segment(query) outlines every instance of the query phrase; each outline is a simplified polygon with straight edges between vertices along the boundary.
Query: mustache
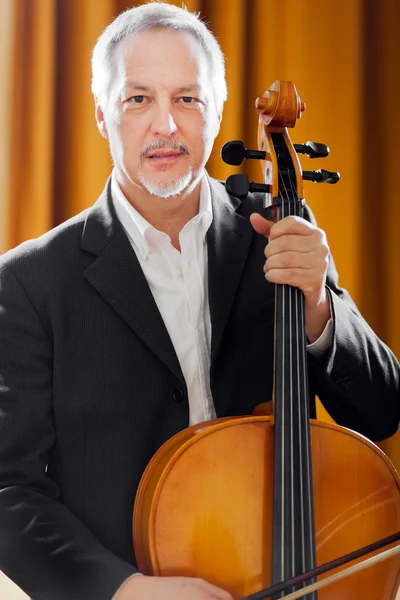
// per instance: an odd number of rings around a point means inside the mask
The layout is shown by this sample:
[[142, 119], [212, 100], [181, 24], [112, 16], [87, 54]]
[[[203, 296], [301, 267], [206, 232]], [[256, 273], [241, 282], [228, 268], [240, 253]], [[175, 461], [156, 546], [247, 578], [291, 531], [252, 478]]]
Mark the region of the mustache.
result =
[[187, 146], [184, 143], [177, 140], [164, 140], [158, 139], [145, 145], [140, 153], [140, 157], [144, 157], [150, 153], [163, 148], [167, 148], [177, 150], [184, 153], [189, 153]]

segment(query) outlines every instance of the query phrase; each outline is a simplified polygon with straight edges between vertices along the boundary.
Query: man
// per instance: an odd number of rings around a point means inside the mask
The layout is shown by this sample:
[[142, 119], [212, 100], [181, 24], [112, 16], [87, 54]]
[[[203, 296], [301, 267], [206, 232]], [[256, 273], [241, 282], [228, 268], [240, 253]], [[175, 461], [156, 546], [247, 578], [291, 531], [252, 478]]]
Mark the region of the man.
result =
[[216, 416], [250, 414], [256, 404], [270, 397], [272, 384], [273, 283], [289, 283], [302, 289], [305, 299], [311, 388], [339, 422], [377, 440], [394, 433], [400, 416], [396, 395], [400, 365], [362, 319], [347, 294], [339, 288], [324, 233], [312, 223], [291, 217], [272, 226], [259, 213], [262, 199], [250, 196], [243, 204], [228, 195], [223, 185], [207, 176], [204, 169], [218, 129], [226, 93], [222, 54], [214, 37], [194, 15], [174, 7], [157, 3], [135, 8], [119, 16], [100, 37], [93, 54], [93, 86], [99, 130], [109, 142], [115, 171], [96, 205], [37, 240], [30, 241], [1, 258], [0, 277], [0, 567], [35, 600], [131, 600], [191, 600], [230, 599], [230, 594], [204, 581], [182, 577], [160, 578], [137, 574], [131, 537], [132, 505], [139, 480], [150, 458], [164, 441], [188, 425]]

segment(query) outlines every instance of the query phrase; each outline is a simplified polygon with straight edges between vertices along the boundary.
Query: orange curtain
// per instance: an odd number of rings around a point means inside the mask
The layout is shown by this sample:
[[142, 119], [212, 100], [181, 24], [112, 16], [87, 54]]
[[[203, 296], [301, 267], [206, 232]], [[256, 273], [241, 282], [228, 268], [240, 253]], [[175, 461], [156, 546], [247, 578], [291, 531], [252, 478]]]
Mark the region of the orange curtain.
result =
[[[230, 139], [243, 139], [249, 147], [256, 147], [257, 118], [253, 108], [255, 99], [276, 79], [291, 79], [308, 107], [292, 136], [293, 141], [317, 140], [331, 146], [331, 156], [317, 165], [306, 158], [302, 161], [304, 168], [325, 168], [341, 171], [341, 181], [337, 186], [306, 184], [307, 200], [325, 230], [341, 276], [341, 284], [349, 290], [366, 318], [381, 338], [400, 356], [400, 279], [398, 265], [400, 254], [400, 204], [396, 191], [398, 165], [400, 161], [398, 102], [400, 87], [398, 74], [400, 3], [396, 0], [328, 0], [295, 2], [286, 0], [186, 0], [188, 10], [199, 11], [217, 36], [226, 55], [229, 95], [222, 126], [208, 168], [214, 177], [224, 178], [236, 170], [222, 163], [218, 153], [222, 143]], [[98, 35], [114, 16], [133, 5], [122, 0], [2, 0], [0, 63], [6, 78], [0, 103], [0, 193], [0, 252], [41, 233], [90, 205], [98, 196], [111, 169], [107, 144], [97, 131], [90, 88], [90, 53]], [[400, 469], [400, 439], [399, 434], [381, 445]], [[259, 180], [259, 166], [254, 161], [245, 167], [252, 180]], [[329, 417], [320, 407], [320, 416]], [[181, 0], [170, 2], [181, 6]]]

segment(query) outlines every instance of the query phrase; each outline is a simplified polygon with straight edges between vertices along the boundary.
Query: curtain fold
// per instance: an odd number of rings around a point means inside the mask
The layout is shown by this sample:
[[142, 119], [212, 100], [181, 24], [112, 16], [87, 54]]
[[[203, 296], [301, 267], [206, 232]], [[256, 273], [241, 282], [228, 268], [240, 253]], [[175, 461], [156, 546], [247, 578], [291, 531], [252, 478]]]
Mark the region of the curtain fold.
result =
[[54, 156], [52, 143], [53, 135], [54, 91], [54, 54], [55, 34], [54, 23], [55, 7], [54, 0], [37, 0], [34, 4], [28, 0], [19, 0], [12, 4], [14, 29], [12, 33], [9, 51], [12, 58], [9, 86], [11, 97], [9, 120], [11, 129], [6, 139], [9, 171], [7, 175], [9, 182], [8, 193], [3, 200], [7, 208], [8, 219], [2, 246], [10, 247], [51, 227], [52, 223], [53, 199], [52, 193]]
[[[397, 171], [400, 158], [398, 104], [400, 82], [398, 74], [400, 3], [395, 0], [330, 0], [294, 2], [286, 0], [186, 0], [187, 9], [200, 12], [218, 38], [225, 53], [229, 95], [220, 132], [208, 165], [211, 175], [223, 179], [235, 172], [246, 171], [252, 180], [260, 181], [260, 167], [254, 160], [236, 169], [221, 162], [219, 149], [226, 140], [242, 139], [248, 147], [256, 147], [257, 117], [253, 103], [275, 79], [291, 79], [308, 107], [295, 130], [290, 133], [293, 142], [312, 140], [324, 142], [331, 147], [330, 158], [317, 161], [301, 158], [304, 169], [323, 168], [341, 171], [341, 181], [337, 186], [305, 184], [306, 198], [327, 236], [341, 277], [340, 283], [350, 291], [365, 317], [381, 338], [400, 356], [400, 280], [398, 263], [400, 255], [400, 204], [397, 198]], [[112, 18], [133, 4], [118, 0], [2, 0], [0, 60], [5, 79], [0, 108], [1, 129], [0, 152], [1, 166], [0, 251], [4, 251], [31, 237], [35, 237], [93, 203], [102, 189], [111, 169], [107, 143], [98, 133], [94, 117], [94, 104], [90, 91], [90, 54], [97, 37]], [[400, 469], [400, 439], [400, 433], [381, 445]], [[328, 415], [319, 406], [319, 415], [328, 419]], [[181, 0], [170, 2], [180, 6]]]
[[12, 50], [14, 46], [15, 22], [15, 12], [13, 4], [13, 0], [4, 0], [3, 2], [0, 23], [0, 71], [3, 75], [2, 92], [0, 95], [0, 130], [1, 134], [0, 141], [0, 197], [2, 200], [0, 203], [0, 254], [8, 248], [9, 242], [8, 232], [10, 223], [9, 208], [9, 201], [11, 197], [11, 168], [10, 145], [12, 138], [12, 122], [10, 118], [12, 99], [12, 89], [14, 56]]

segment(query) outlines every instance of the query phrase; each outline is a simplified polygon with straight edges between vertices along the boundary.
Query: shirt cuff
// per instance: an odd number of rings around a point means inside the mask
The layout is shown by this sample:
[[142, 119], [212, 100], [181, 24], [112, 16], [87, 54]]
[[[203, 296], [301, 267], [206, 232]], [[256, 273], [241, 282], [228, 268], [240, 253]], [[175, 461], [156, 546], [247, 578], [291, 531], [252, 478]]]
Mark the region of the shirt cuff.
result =
[[310, 344], [307, 344], [307, 349], [312, 355], [316, 357], [320, 357], [325, 351], [331, 347], [333, 340], [333, 318], [332, 301], [330, 293], [327, 293], [329, 299], [330, 317], [322, 333], [318, 339], [314, 342]]
[[322, 333], [318, 339], [314, 342], [310, 344], [307, 344], [307, 351], [316, 357], [320, 357], [332, 345], [333, 335], [333, 320], [334, 319], [330, 318], [325, 327]]

